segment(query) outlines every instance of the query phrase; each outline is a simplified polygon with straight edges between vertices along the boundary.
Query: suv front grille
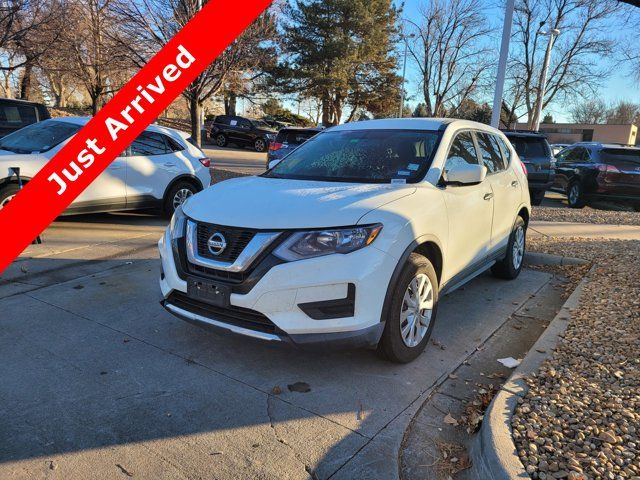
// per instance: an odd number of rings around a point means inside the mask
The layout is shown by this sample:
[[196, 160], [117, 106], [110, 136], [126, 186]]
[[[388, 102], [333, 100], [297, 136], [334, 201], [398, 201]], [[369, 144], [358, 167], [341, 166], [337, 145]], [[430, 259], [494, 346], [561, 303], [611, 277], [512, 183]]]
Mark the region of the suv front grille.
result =
[[[233, 263], [252, 239], [255, 235], [256, 231], [238, 228], [222, 226], [204, 223], [197, 223], [197, 251], [200, 256], [213, 260], [223, 262]], [[208, 239], [215, 233], [219, 233], [223, 235], [227, 245], [221, 254], [217, 255], [212, 254], [208, 247]]]
[[282, 334], [283, 332], [267, 317], [259, 312], [241, 307], [231, 306], [227, 308], [215, 306], [192, 299], [183, 293], [174, 291], [167, 299], [167, 303], [192, 313], [224, 323], [260, 332], [274, 334]]

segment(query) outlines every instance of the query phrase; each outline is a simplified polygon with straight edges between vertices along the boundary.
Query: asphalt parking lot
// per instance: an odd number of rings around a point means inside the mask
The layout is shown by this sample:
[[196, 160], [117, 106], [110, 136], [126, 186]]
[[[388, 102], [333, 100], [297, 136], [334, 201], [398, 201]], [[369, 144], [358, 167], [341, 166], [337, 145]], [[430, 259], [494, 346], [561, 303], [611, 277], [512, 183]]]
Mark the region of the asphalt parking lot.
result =
[[442, 300], [433, 343], [417, 361], [404, 366], [386, 363], [369, 351], [305, 352], [203, 331], [171, 316], [159, 306], [158, 263], [155, 244], [167, 220], [143, 214], [106, 214], [59, 219], [45, 232], [43, 245], [34, 245], [4, 274], [0, 283], [0, 478], [221, 478], [283, 478], [389, 478], [406, 424], [427, 395], [536, 293], [542, 302], [552, 275], [526, 269], [516, 282], [506, 282], [483, 276]]

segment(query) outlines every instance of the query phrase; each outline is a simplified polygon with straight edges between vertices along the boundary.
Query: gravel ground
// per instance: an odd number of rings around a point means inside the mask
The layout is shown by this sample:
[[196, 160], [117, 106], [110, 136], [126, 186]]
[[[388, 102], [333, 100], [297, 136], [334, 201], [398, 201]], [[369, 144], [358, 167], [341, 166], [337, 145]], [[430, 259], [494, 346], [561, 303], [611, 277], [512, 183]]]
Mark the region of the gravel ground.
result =
[[640, 212], [615, 211], [595, 209], [588, 207], [581, 209], [577, 209], [550, 207], [543, 207], [533, 207], [532, 219], [540, 221], [565, 222], [587, 223], [594, 224], [629, 225], [640, 225]]
[[533, 479], [640, 479], [640, 284], [637, 277], [640, 267], [640, 241], [632, 241], [540, 238], [530, 241], [530, 250], [589, 259], [595, 264], [567, 330], [552, 358], [547, 361], [536, 375], [528, 379], [530, 389], [525, 398], [521, 399], [512, 421], [513, 435], [521, 461]]

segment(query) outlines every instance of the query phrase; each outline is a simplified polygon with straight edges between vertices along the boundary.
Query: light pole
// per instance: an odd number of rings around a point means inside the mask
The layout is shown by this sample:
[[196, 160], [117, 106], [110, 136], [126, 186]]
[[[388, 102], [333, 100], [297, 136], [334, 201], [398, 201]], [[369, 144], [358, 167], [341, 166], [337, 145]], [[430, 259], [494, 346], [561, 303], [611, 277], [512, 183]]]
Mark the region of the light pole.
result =
[[540, 32], [544, 35], [548, 35], [549, 39], [545, 55], [542, 71], [540, 77], [538, 93], [536, 101], [536, 109], [534, 127], [535, 132], [539, 130], [545, 94], [547, 77], [551, 54], [555, 38], [560, 34], [560, 30], [556, 29], [552, 29], [547, 32]]
[[503, 95], [505, 78], [513, 19], [515, 0], [508, 0], [506, 6], [499, 60], [496, 84], [494, 95], [493, 107], [492, 112], [491, 126], [498, 128], [499, 126]]
[[403, 113], [405, 98], [405, 86], [406, 72], [408, 49], [408, 38], [414, 38], [416, 34], [411, 34], [407, 36], [401, 33], [401, 38], [403, 39], [405, 44], [404, 55], [403, 67], [402, 80], [400, 92], [400, 104], [398, 114], [398, 118], [403, 118]]

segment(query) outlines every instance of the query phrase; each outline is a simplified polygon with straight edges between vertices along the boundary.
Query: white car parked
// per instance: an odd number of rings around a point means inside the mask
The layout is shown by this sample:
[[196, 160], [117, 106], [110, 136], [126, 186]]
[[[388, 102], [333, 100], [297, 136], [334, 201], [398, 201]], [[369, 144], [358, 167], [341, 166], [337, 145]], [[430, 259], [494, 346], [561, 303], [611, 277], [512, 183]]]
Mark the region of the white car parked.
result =
[[166, 309], [184, 320], [267, 340], [291, 342], [298, 345], [324, 343], [374, 346], [391, 361], [407, 362], [417, 357], [426, 346], [436, 319], [439, 298], [489, 268], [500, 278], [514, 279], [522, 268], [530, 203], [525, 171], [513, 148], [501, 132], [483, 124], [458, 120], [422, 119], [395, 119], [348, 123], [321, 132], [262, 175], [225, 181], [190, 198], [176, 213], [159, 244], [162, 266], [160, 284]]
[[[148, 208], [161, 209], [170, 215], [189, 197], [210, 185], [209, 160], [203, 152], [188, 141], [188, 135], [178, 131], [153, 125], [149, 127], [70, 205], [65, 214], [114, 211]], [[63, 117], [44, 121], [28, 126], [0, 139], [0, 210], [16, 195], [19, 189], [18, 179], [13, 169], [17, 167], [23, 182], [26, 183], [89, 121], [89, 117]]]

